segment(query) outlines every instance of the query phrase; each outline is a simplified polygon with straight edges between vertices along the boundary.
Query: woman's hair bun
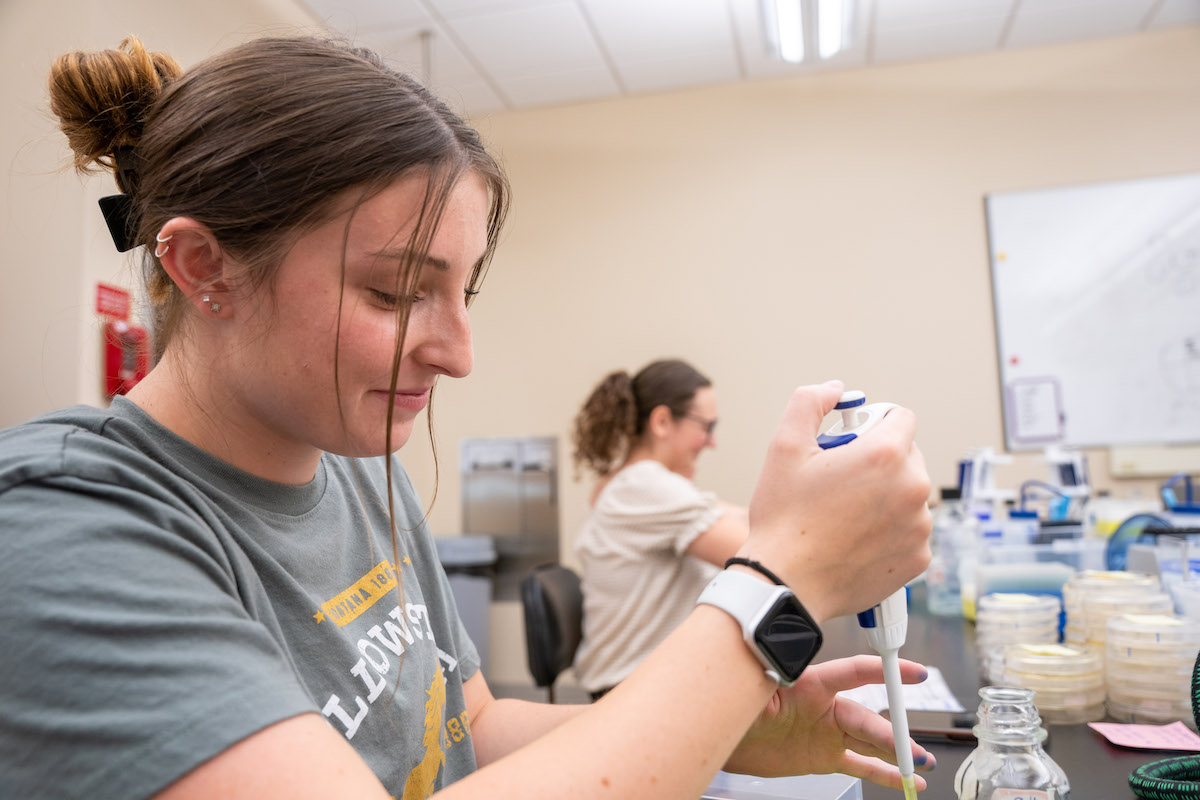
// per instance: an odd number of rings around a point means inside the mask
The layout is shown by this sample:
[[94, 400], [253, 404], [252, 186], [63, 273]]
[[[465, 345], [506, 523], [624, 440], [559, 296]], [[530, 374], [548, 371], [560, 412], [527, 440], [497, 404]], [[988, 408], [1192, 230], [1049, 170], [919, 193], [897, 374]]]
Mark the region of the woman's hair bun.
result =
[[74, 165], [79, 172], [94, 171], [97, 165], [111, 169], [115, 167], [114, 153], [118, 148], [133, 147], [139, 142], [147, 113], [167, 83], [183, 73], [177, 62], [166, 54], [148, 52], [139, 39], [130, 35], [122, 41], [117, 49], [89, 52], [76, 51], [60, 55], [52, 65], [49, 81], [50, 106], [74, 153]]

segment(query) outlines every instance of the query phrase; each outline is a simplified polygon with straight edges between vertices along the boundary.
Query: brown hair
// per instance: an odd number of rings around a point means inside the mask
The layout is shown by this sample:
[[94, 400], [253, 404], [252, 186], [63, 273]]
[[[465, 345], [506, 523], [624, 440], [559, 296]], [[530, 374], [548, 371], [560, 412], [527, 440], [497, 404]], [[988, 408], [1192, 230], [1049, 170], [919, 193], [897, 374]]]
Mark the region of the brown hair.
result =
[[[187, 216], [209, 227], [222, 249], [247, 266], [253, 286], [269, 285], [289, 248], [305, 233], [339, 214], [348, 194], [356, 206], [404, 176], [419, 171], [430, 178], [398, 280], [398, 330], [393, 357], [391, 385], [395, 387], [415, 285], [449, 195], [460, 176], [478, 174], [489, 191], [486, 250], [471, 276], [468, 288], [475, 289], [493, 255], [509, 203], [510, 187], [497, 161], [485, 151], [478, 133], [412, 77], [387, 67], [375, 53], [332, 40], [305, 37], [256, 39], [209, 58], [184, 73], [170, 56], [148, 52], [136, 37], [127, 37], [116, 50], [66, 53], [54, 62], [49, 79], [51, 105], [74, 152], [77, 170], [112, 169], [132, 206], [131, 224], [137, 244], [147, 245], [143, 257], [148, 296], [154, 308], [156, 355], [162, 355], [191, 306], [153, 254], [155, 233], [172, 217]], [[387, 492], [394, 556], [398, 556], [394, 492]], [[392, 404], [388, 406], [386, 449], [391, 453]], [[387, 481], [392, 485], [392, 458], [386, 459]]]
[[713, 385], [710, 380], [685, 361], [677, 359], [663, 359], [648, 364], [632, 377], [624, 369], [610, 373], [594, 388], [574, 421], [574, 461], [577, 474], [585, 466], [599, 475], [607, 475], [628, 452], [633, 443], [644, 433], [650, 414], [657, 407], [666, 405], [674, 418], [681, 418], [689, 412], [696, 393], [699, 389]]
[[[427, 169], [431, 177], [407, 264], [402, 265], [402, 286], [413, 285], [450, 188], [463, 173], [474, 172], [486, 182], [490, 201], [486, 252], [471, 280], [473, 287], [491, 259], [511, 195], [503, 171], [483, 147], [477, 132], [410, 76], [391, 69], [373, 52], [326, 39], [306, 38], [259, 38], [207, 59], [184, 73], [170, 56], [148, 52], [138, 39], [128, 36], [115, 51], [65, 53], [56, 60], [49, 75], [51, 106], [74, 152], [77, 170], [114, 169], [119, 186], [132, 200], [137, 244], [150, 245], [163, 224], [174, 216], [190, 216], [209, 227], [223, 249], [250, 267], [255, 284], [267, 282], [295, 239], [333, 216], [339, 198], [348, 190], [360, 189], [360, 202], [413, 170]], [[160, 355], [174, 334], [188, 303], [153, 256], [152, 245], [144, 254], [148, 295], [154, 307], [156, 350]], [[409, 309], [405, 303], [398, 314], [405, 324]]]

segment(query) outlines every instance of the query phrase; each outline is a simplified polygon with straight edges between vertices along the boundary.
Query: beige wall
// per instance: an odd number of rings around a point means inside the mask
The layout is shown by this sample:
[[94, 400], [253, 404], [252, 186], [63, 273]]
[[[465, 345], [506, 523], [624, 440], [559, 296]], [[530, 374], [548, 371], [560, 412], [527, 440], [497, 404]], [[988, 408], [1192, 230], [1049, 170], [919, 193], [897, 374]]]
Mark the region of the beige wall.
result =
[[300, 30], [313, 22], [292, 0], [215, 0], [201, 4], [164, 3], [151, 0], [63, 1], [7, 0], [0, 2], [0, 53], [4, 53], [0, 79], [0, 106], [5, 112], [0, 131], [0, 238], [4, 268], [0, 294], [0, 349], [0, 426], [14, 424], [49, 409], [80, 402], [101, 403], [99, 324], [94, 313], [97, 281], [132, 288], [136, 281], [131, 258], [115, 252], [95, 200], [117, 190], [108, 173], [81, 180], [70, 168], [70, 153], [49, 112], [45, 87], [49, 67], [56, 55], [69, 50], [115, 47], [126, 34], [135, 33], [152, 49], [168, 52], [185, 66], [252, 36]]
[[[595, 381], [610, 368], [634, 368], [659, 355], [678, 355], [692, 360], [715, 381], [722, 410], [718, 449], [702, 458], [697, 481], [734, 501], [748, 499], [765, 445], [792, 385], [833, 377], [918, 410], [920, 440], [936, 485], [953, 484], [955, 462], [968, 447], [1003, 445], [983, 201], [984, 193], [1200, 170], [1200, 29], [1192, 28], [1083, 44], [497, 115], [479, 124], [508, 167], [516, 195], [512, 223], [474, 311], [477, 368], [469, 378], [440, 386], [435, 418], [443, 451], [442, 487], [431, 520], [441, 532], [459, 526], [456, 449], [461, 436], [567, 434], [571, 416]], [[583, 517], [586, 487], [563, 477], [563, 525], [569, 533]], [[1090, 451], [1094, 482], [1122, 494], [1154, 482], [1116, 482], [1108, 474], [1106, 450]], [[999, 478], [1043, 477], [1045, 466], [1033, 455], [1021, 455]], [[425, 461], [415, 450], [405, 456], [419, 482], [429, 485]]]
[[[907, 404], [920, 414], [919, 440], [936, 486], [953, 484], [955, 461], [970, 447], [1004, 449], [982, 196], [986, 193], [1200, 170], [1200, 30], [1194, 28], [1083, 44], [497, 115], [479, 124], [510, 170], [516, 197], [512, 223], [474, 311], [477, 368], [467, 380], [441, 385], [435, 415], [442, 457], [441, 487], [430, 519], [438, 532], [455, 532], [461, 523], [456, 450], [462, 436], [559, 435], [565, 463], [570, 418], [593, 384], [607, 371], [671, 354], [692, 360], [715, 381], [720, 402], [719, 447], [701, 460], [697, 482], [734, 502], [747, 502], [770, 434], [793, 385], [838, 377], [874, 397]], [[514, 650], [493, 646], [494, 679], [521, 673], [520, 630], [516, 609], [499, 606], [497, 639], [514, 642]], [[585, 513], [587, 482], [573, 483], [564, 464], [561, 497], [564, 548]], [[1154, 481], [1116, 481], [1109, 476], [1107, 450], [1089, 451], [1094, 484], [1121, 494], [1153, 494]], [[1036, 455], [1026, 453], [999, 471], [1001, 486], [1047, 475]], [[432, 484], [425, 445], [404, 455], [426, 497]]]
[[[719, 448], [702, 459], [697, 482], [736, 503], [748, 500], [766, 443], [792, 386], [833, 377], [918, 410], [920, 438], [936, 486], [952, 483], [954, 462], [969, 447], [1003, 445], [982, 198], [990, 192], [1200, 171], [1200, 31], [1192, 28], [1091, 43], [495, 115], [479, 124], [510, 170], [516, 199], [511, 225], [475, 310], [476, 369], [470, 378], [440, 386], [435, 416], [441, 464], [440, 491], [430, 519], [437, 533], [456, 533], [461, 525], [457, 448], [463, 436], [559, 435], [564, 554], [585, 511], [587, 483], [570, 480], [568, 426], [579, 403], [604, 372], [670, 354], [690, 359], [715, 380], [721, 407]], [[0, 74], [0, 103], [16, 112], [0, 131], [6, 171], [0, 214], [6, 269], [0, 304], [0, 331], [11, 344], [1, 349], [0, 426], [65, 403], [99, 401], [94, 355], [98, 350], [91, 310], [96, 280], [131, 283], [124, 258], [114, 255], [93, 201], [112, 190], [107, 177], [82, 184], [62, 167], [68, 152], [44, 112], [43, 80], [50, 58], [67, 48], [111, 46], [130, 30], [187, 63], [248, 36], [308, 22], [289, 0], [227, 1], [194, 10], [135, 0], [108, 3], [103, 18], [81, 1], [78, 14], [64, 13], [62, 5], [23, 0], [0, 6], [0, 45], [18, 60]], [[516, 604], [496, 606], [491, 680], [505, 682], [526, 679]], [[428, 441], [418, 435], [403, 457], [424, 497], [433, 496]], [[1090, 452], [1094, 483], [1120, 493], [1153, 492], [1153, 482], [1113, 481], [1106, 451]], [[1045, 473], [1035, 456], [1024, 455], [999, 474], [1006, 486]]]

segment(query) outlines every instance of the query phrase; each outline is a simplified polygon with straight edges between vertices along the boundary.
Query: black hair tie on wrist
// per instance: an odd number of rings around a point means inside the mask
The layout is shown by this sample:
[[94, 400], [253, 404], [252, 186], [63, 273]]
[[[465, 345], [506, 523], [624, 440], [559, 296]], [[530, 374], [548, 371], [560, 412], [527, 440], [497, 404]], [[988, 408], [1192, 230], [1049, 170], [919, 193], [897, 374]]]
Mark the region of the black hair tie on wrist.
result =
[[786, 584], [774, 573], [761, 563], [747, 558], [739, 557], [731, 557], [725, 563], [725, 568], [735, 565], [743, 565], [755, 570], [764, 575], [777, 585], [786, 586]]

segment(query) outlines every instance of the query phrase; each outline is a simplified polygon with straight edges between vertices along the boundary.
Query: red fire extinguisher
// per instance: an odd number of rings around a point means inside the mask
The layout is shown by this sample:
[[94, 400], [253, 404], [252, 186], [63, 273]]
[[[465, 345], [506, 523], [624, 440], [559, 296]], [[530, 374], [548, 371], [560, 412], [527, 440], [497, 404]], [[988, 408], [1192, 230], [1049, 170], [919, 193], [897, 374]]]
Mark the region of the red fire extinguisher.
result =
[[104, 390], [107, 397], [126, 393], [148, 373], [150, 362], [150, 342], [147, 330], [128, 321], [131, 299], [128, 292], [120, 288], [98, 283], [97, 290], [96, 312], [104, 318], [103, 339]]
[[105, 374], [105, 392], [110, 397], [119, 394], [124, 394], [141, 380], [148, 373], [150, 359], [148, 334], [145, 329], [119, 319], [109, 319], [104, 326]]

